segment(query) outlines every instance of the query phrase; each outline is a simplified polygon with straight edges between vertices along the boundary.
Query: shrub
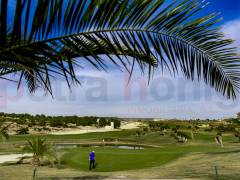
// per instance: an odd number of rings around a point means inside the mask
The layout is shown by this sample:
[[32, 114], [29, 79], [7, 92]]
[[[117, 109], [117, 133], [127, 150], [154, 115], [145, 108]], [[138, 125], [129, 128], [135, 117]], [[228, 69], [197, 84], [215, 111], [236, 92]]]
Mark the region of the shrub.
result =
[[20, 135], [22, 135], [29, 134], [29, 130], [28, 127], [22, 128], [24, 127], [20, 128], [21, 129], [17, 130], [17, 134]]
[[42, 118], [38, 119], [38, 125], [41, 126], [46, 126], [47, 121], [46, 120], [45, 118]]
[[52, 118], [49, 123], [51, 127], [62, 127], [64, 123], [63, 124], [62, 120], [56, 118]]
[[99, 122], [98, 126], [99, 124], [99, 127], [103, 127], [107, 125], [109, 125], [107, 120], [104, 118], [100, 118]]

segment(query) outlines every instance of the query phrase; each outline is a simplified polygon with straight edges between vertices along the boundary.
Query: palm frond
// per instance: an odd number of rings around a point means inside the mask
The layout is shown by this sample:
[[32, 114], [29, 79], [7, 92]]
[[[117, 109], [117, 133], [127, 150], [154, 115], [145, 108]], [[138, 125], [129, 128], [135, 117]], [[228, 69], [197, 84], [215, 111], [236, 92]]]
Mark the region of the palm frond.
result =
[[45, 155], [50, 151], [51, 147], [50, 145], [46, 143], [46, 139], [38, 137], [27, 141], [27, 143], [24, 147], [23, 151], [26, 152], [33, 153], [33, 156], [35, 156], [39, 158], [44, 156]]
[[10, 139], [9, 138], [8, 130], [9, 126], [13, 123], [9, 123], [11, 124], [5, 126], [1, 125], [0, 128], [0, 135], [3, 141], [8, 140], [6, 139]]
[[80, 83], [75, 74], [76, 69], [79, 64], [78, 57], [82, 58], [96, 68], [100, 70], [107, 70], [110, 62], [132, 74], [133, 66], [138, 65], [142, 71], [150, 76], [156, 67], [164, 71], [170, 71], [173, 75], [181, 72], [190, 80], [202, 80], [228, 98], [235, 98], [239, 87], [239, 55], [231, 39], [226, 39], [216, 26], [219, 20], [217, 12], [202, 17], [196, 16], [206, 5], [205, 1], [191, 0], [181, 0], [170, 3], [163, 0], [147, 0], [143, 1], [135, 0], [83, 0], [79, 1], [71, 0], [16, 0], [16, 7], [12, 21], [7, 21], [8, 1], [1, 1], [0, 38], [0, 71], [2, 76], [11, 73], [18, 73], [20, 81], [26, 79], [30, 92], [34, 92], [38, 87], [43, 88], [51, 93], [51, 77], [63, 76], [70, 87], [72, 83]]
[[26, 145], [24, 146], [23, 151], [24, 152], [32, 153], [33, 154], [32, 159], [32, 165], [33, 165], [37, 166], [41, 164], [41, 158], [46, 157], [50, 159], [54, 162], [57, 158], [56, 154], [56, 150], [54, 148], [52, 144], [47, 143], [46, 139], [41, 137], [38, 137], [28, 140]]

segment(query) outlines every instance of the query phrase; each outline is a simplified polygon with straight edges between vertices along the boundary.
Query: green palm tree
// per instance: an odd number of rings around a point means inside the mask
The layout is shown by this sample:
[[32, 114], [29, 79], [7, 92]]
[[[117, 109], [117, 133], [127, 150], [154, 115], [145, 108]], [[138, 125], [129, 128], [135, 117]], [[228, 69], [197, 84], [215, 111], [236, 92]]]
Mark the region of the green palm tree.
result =
[[41, 165], [41, 159], [44, 157], [54, 157], [56, 160], [56, 156], [55, 151], [52, 145], [48, 144], [46, 141], [46, 139], [39, 137], [35, 138], [31, 140], [28, 140], [26, 145], [25, 146], [23, 150], [25, 152], [31, 153], [33, 154], [32, 161], [31, 163], [34, 168], [33, 171], [33, 178], [35, 178], [37, 169], [38, 166]]
[[73, 84], [78, 84], [82, 81], [75, 76], [76, 68], [81, 67], [82, 62], [86, 62], [99, 70], [106, 70], [113, 65], [121, 69], [126, 69], [131, 76], [135, 66], [139, 67], [142, 72], [148, 74], [149, 80], [156, 68], [164, 72], [168, 71], [173, 75], [181, 72], [190, 80], [202, 80], [228, 98], [235, 98], [239, 87], [239, 57], [236, 48], [232, 46], [233, 40], [225, 38], [216, 24], [220, 20], [217, 12], [203, 16], [199, 13], [206, 5], [205, 1], [191, 0], [182, 0], [170, 2], [163, 0], [85, 0], [78, 1], [72, 0], [18, 0], [14, 1], [1, 0], [0, 25], [0, 77], [4, 79], [13, 80], [11, 74], [16, 74], [18, 85], [23, 82], [27, 82], [30, 92], [34, 92], [38, 87], [52, 93], [51, 85], [54, 78], [64, 77], [69, 87]]

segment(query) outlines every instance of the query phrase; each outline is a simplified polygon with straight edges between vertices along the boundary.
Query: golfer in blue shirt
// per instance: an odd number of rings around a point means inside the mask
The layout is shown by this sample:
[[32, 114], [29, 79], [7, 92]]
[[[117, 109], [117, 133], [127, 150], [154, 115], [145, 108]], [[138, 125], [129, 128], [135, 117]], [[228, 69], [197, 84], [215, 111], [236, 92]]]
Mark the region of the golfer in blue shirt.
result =
[[95, 167], [95, 152], [93, 151], [91, 151], [89, 155], [89, 170], [96, 168]]

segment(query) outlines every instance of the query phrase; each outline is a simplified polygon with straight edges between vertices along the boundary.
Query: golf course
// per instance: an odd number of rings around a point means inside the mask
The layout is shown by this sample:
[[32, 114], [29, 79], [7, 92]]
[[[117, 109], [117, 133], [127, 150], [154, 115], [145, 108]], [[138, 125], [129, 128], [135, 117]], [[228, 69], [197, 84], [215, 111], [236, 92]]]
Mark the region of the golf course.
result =
[[[23, 148], [28, 140], [39, 138], [46, 139], [49, 144], [54, 147], [54, 151], [58, 161], [53, 165], [50, 163], [43, 164], [38, 167], [36, 178], [43, 179], [68, 179], [92, 177], [109, 179], [114, 178], [131, 178], [135, 179], [142, 178], [188, 178], [211, 179], [215, 178], [224, 179], [239, 179], [240, 175], [239, 169], [240, 167], [240, 148], [238, 139], [232, 132], [224, 132], [222, 136], [224, 146], [222, 147], [215, 142], [216, 131], [207, 132], [205, 128], [201, 128], [194, 132], [194, 139], [189, 138], [185, 143], [178, 142], [176, 138], [172, 137], [172, 133], [174, 129], [167, 129], [163, 131], [158, 129], [146, 130], [147, 126], [150, 122], [142, 122], [146, 126], [133, 129], [104, 132], [100, 132], [80, 134], [64, 135], [35, 135], [31, 134], [25, 135], [10, 135], [9, 139], [1, 143], [0, 148], [1, 155], [14, 154], [23, 153]], [[4, 178], [17, 179], [17, 173], [26, 179], [31, 179], [32, 175], [32, 168], [31, 163], [25, 163], [20, 162], [7, 162], [0, 165], [0, 173]], [[161, 125], [168, 124], [174, 127], [174, 123], [181, 124], [182, 129], [186, 134], [191, 132], [188, 127], [184, 129], [183, 123], [186, 127], [192, 122], [165, 121], [167, 122], [160, 122]], [[88, 158], [89, 154], [93, 149], [96, 154], [96, 168], [89, 172], [89, 162]], [[149, 124], [160, 124], [157, 122]]]

